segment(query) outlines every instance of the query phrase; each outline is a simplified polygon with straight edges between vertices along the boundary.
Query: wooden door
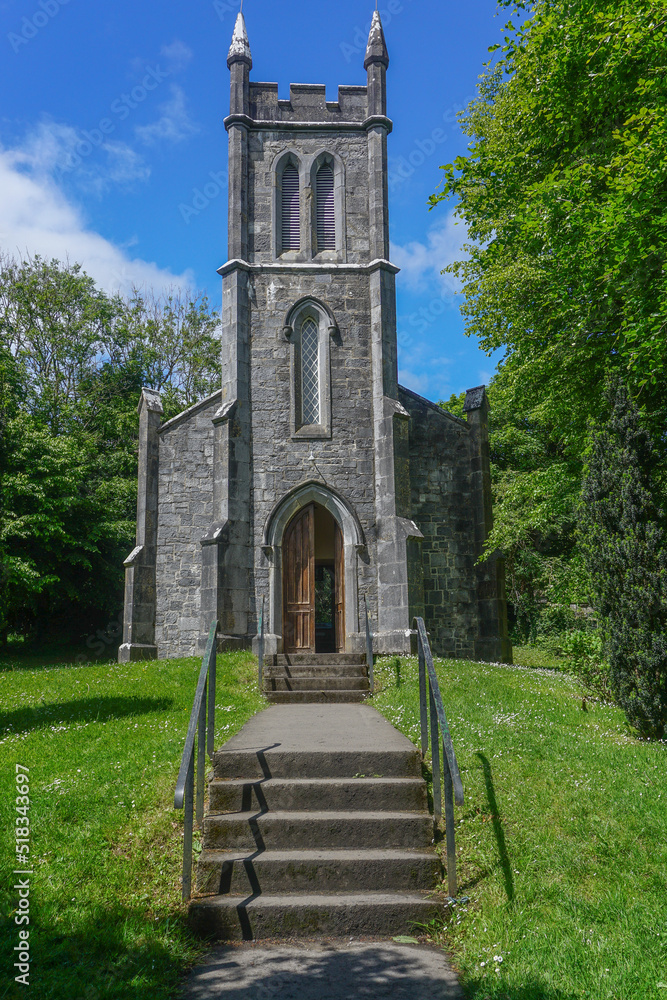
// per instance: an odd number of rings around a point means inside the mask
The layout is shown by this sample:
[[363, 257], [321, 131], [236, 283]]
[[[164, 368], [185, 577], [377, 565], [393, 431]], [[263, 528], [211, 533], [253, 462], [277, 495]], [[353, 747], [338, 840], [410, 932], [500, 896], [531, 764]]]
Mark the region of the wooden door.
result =
[[293, 518], [285, 532], [283, 544], [283, 639], [285, 653], [315, 652], [315, 526], [314, 505], [311, 504]]
[[335, 566], [335, 639], [337, 652], [345, 652], [345, 626], [344, 603], [345, 594], [344, 585], [344, 549], [342, 532], [336, 522], [334, 534]]

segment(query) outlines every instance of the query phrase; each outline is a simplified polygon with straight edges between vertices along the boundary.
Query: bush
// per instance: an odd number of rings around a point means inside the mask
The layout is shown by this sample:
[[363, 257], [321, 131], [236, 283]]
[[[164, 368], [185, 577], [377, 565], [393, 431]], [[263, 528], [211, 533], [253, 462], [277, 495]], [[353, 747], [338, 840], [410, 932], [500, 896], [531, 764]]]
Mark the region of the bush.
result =
[[660, 504], [660, 462], [652, 440], [637, 409], [623, 386], [607, 391], [611, 414], [606, 423], [592, 434], [589, 465], [582, 492], [582, 530], [583, 548], [591, 579], [610, 666], [609, 680], [614, 696], [629, 721], [644, 737], [663, 738], [667, 725], [667, 548], [663, 524], [664, 510]]

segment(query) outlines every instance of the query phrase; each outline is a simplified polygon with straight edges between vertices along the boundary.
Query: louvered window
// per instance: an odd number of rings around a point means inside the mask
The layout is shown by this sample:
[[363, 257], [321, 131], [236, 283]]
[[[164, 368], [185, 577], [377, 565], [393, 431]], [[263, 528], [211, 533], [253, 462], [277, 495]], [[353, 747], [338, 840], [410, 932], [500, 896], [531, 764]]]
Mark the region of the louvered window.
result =
[[323, 164], [317, 172], [316, 190], [317, 204], [317, 246], [318, 252], [325, 250], [336, 250], [334, 195], [334, 174], [332, 168], [327, 164]]
[[301, 381], [302, 425], [320, 424], [320, 370], [319, 347], [319, 333], [318, 326], [312, 318], [308, 317], [303, 323], [301, 331]]
[[297, 168], [289, 162], [285, 167], [282, 176], [282, 251], [300, 250], [300, 224], [299, 201], [299, 174]]

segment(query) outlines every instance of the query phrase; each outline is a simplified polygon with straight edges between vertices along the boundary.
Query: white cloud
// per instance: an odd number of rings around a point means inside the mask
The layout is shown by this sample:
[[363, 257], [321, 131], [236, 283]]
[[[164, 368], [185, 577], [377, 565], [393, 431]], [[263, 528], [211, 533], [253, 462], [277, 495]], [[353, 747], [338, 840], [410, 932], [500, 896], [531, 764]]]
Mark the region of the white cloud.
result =
[[170, 72], [177, 72], [185, 68], [189, 63], [193, 57], [193, 52], [187, 45], [180, 40], [176, 39], [172, 44], [162, 47], [160, 54], [168, 63]]
[[425, 396], [429, 387], [429, 377], [425, 374], [421, 374], [405, 369], [399, 369], [398, 380], [401, 385], [415, 392], [420, 395]]
[[22, 145], [12, 151], [15, 163], [28, 168], [33, 174], [54, 176], [60, 180], [71, 175], [80, 189], [100, 195], [114, 185], [128, 186], [138, 181], [146, 182], [150, 175], [150, 169], [141, 155], [125, 143], [105, 137], [99, 130], [83, 131], [68, 125], [47, 120], [42, 122], [28, 133]]
[[401, 269], [399, 280], [405, 282], [408, 288], [422, 291], [435, 281], [443, 297], [453, 297], [460, 293], [460, 282], [452, 275], [439, 273], [449, 264], [465, 256], [462, 246], [466, 239], [466, 232], [464, 224], [456, 221], [455, 214], [451, 212], [428, 231], [425, 244], [414, 240], [403, 246], [394, 243], [391, 249], [392, 259]]
[[451, 383], [452, 373], [451, 369], [452, 361], [446, 357], [426, 357], [426, 349], [418, 347], [411, 351], [409, 360], [412, 368], [403, 368], [399, 357], [399, 366], [398, 379], [400, 384], [426, 398], [436, 401], [448, 397], [452, 392]]
[[[189, 272], [178, 275], [153, 263], [129, 255], [126, 247], [116, 245], [91, 229], [87, 224], [80, 209], [67, 197], [54, 181], [50, 172], [57, 162], [58, 134], [47, 129], [42, 135], [42, 142], [35, 136], [30, 137], [24, 146], [13, 150], [0, 148], [0, 248], [12, 254], [28, 254], [80, 263], [100, 286], [110, 291], [129, 292], [133, 286], [154, 288], [156, 292], [176, 286], [193, 285], [193, 275]], [[118, 152], [117, 162], [121, 171], [123, 156]]]
[[180, 86], [172, 84], [170, 88], [171, 92], [171, 99], [159, 107], [161, 114], [160, 118], [155, 122], [147, 125], [135, 127], [135, 133], [138, 138], [147, 145], [152, 145], [159, 141], [180, 142], [199, 131], [199, 125], [191, 120], [187, 112], [185, 94]]

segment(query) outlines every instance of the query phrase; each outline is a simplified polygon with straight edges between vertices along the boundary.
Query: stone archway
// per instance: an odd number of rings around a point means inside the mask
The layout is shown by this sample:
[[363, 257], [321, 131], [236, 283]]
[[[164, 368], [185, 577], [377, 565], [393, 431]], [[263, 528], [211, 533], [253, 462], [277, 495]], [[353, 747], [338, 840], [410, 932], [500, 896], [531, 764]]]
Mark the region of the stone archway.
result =
[[345, 636], [336, 643], [340, 651], [349, 651], [358, 644], [351, 640], [352, 634], [359, 633], [358, 587], [358, 553], [365, 548], [365, 540], [359, 520], [351, 507], [339, 494], [320, 483], [309, 482], [291, 491], [276, 505], [266, 524], [263, 541], [263, 549], [271, 564], [268, 625], [268, 643], [278, 650], [283, 650], [283, 625], [284, 617], [283, 590], [284, 542], [286, 529], [298, 513], [313, 504], [325, 509], [334, 519], [342, 537], [342, 550], [340, 554], [344, 577], [341, 581], [343, 596], [341, 619], [344, 623]]

